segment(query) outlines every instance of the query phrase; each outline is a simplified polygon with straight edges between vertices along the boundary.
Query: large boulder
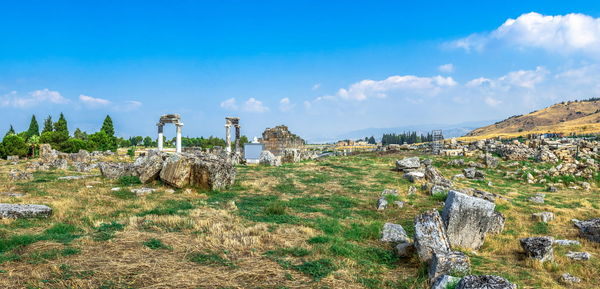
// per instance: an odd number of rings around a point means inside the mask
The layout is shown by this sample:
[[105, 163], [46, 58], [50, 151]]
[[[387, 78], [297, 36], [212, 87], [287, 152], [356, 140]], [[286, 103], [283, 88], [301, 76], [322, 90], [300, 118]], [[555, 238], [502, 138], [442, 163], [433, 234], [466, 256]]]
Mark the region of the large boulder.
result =
[[499, 164], [499, 159], [495, 157], [490, 154], [485, 154], [483, 159], [484, 161], [485, 166], [488, 168], [496, 168]]
[[457, 284], [456, 289], [516, 289], [517, 287], [516, 285], [511, 283], [507, 280], [505, 278], [493, 275], [470, 275], [462, 278]]
[[209, 154], [176, 154], [169, 157], [164, 161], [162, 169], [159, 176], [161, 180], [170, 185], [177, 188], [182, 188], [189, 185], [190, 186], [198, 187], [209, 190], [218, 190], [226, 188], [234, 183], [236, 172], [235, 168], [232, 164], [226, 157]]
[[488, 233], [495, 234], [499, 234], [503, 231], [505, 223], [505, 217], [499, 212], [494, 212], [494, 213], [489, 224], [488, 231]]
[[452, 252], [434, 253], [428, 268], [428, 274], [430, 282], [435, 282], [437, 278], [443, 275], [450, 274], [457, 274], [461, 275], [468, 274], [470, 270], [470, 262], [468, 256], [461, 252], [454, 252], [450, 251]]
[[282, 157], [281, 159], [282, 163], [294, 163], [298, 162], [302, 160], [302, 156], [299, 149], [291, 148], [287, 148], [282, 151]]
[[158, 178], [161, 170], [162, 170], [164, 159], [168, 156], [164, 153], [154, 153], [152, 154], [148, 154], [148, 156], [138, 157], [133, 164], [133, 168], [136, 174], [139, 178], [142, 183], [146, 183], [154, 180]]
[[205, 154], [195, 155], [195, 160], [193, 164], [191, 177], [189, 185], [209, 190], [222, 190], [234, 184], [236, 175], [236, 170], [232, 163], [228, 161], [225, 158], [214, 155]]
[[90, 161], [90, 154], [88, 151], [84, 150], [81, 150], [77, 153], [73, 153], [69, 155], [70, 158], [72, 162], [81, 162], [85, 163]]
[[415, 248], [419, 257], [422, 261], [429, 262], [435, 252], [437, 254], [445, 253], [450, 251], [450, 244], [441, 218], [437, 210], [431, 210], [415, 217]]
[[479, 198], [469, 196], [465, 194], [455, 191], [449, 191], [442, 214], [442, 218], [446, 227], [446, 232], [452, 246], [457, 246], [477, 250], [483, 245], [486, 233], [490, 228], [495, 216], [494, 212], [495, 204]]
[[463, 169], [463, 174], [466, 178], [471, 179], [484, 179], [484, 174], [480, 171], [473, 167], [471, 167]]
[[274, 154], [269, 151], [265, 150], [266, 151], [262, 151], [259, 157], [259, 163], [264, 165], [275, 166], [280, 166], [281, 164], [281, 157], [279, 156], [275, 156]]
[[420, 161], [419, 157], [412, 157], [408, 158], [405, 158], [401, 160], [397, 160], [396, 163], [396, 170], [400, 171], [411, 170], [419, 168], [421, 164]]
[[538, 260], [542, 262], [549, 261], [553, 260], [553, 246], [554, 238], [546, 236], [542, 237], [532, 237], [520, 239], [520, 243], [528, 257]]
[[44, 205], [24, 204], [0, 204], [0, 219], [9, 218], [15, 219], [18, 218], [26, 218], [47, 217], [52, 214], [52, 209], [49, 207]]
[[592, 219], [585, 221], [575, 221], [575, 226], [579, 229], [580, 233], [581, 236], [591, 241], [595, 242], [600, 243], [600, 218], [594, 218], [596, 219]]
[[134, 175], [133, 167], [131, 163], [121, 162], [102, 162], [97, 164], [103, 177], [111, 179], [117, 179], [123, 176], [129, 176]]
[[40, 149], [39, 153], [40, 157], [43, 162], [47, 162], [55, 160], [58, 156], [58, 152], [52, 148], [50, 144], [40, 144]]

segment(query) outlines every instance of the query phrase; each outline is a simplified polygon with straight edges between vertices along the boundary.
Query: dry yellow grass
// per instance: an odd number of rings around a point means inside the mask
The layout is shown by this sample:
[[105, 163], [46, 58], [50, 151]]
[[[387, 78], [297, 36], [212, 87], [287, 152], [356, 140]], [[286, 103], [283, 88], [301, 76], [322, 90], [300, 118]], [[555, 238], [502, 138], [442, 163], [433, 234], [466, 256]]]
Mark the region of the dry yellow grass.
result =
[[[54, 209], [54, 215], [48, 220], [21, 221], [0, 220], [0, 240], [4, 241], [16, 236], [42, 234], [54, 225], [63, 223], [75, 226], [80, 236], [66, 244], [53, 240], [42, 240], [4, 252], [18, 255], [19, 259], [0, 262], [0, 287], [9, 288], [187, 288], [427, 288], [421, 264], [416, 258], [387, 260], [392, 247], [379, 241], [370, 228], [379, 229], [384, 222], [400, 223], [410, 232], [413, 218], [421, 212], [433, 208], [441, 208], [441, 203], [420, 189], [413, 197], [407, 194], [410, 183], [391, 169], [395, 159], [420, 153], [412, 152], [398, 155], [369, 154], [312, 161], [275, 168], [258, 166], [241, 168], [236, 186], [223, 192], [205, 192], [188, 189], [168, 193], [160, 183], [150, 184], [159, 192], [143, 196], [118, 195], [110, 190], [120, 184], [98, 177], [73, 181], [58, 181], [55, 177], [74, 173], [61, 171], [37, 174], [35, 182], [15, 183], [7, 180], [6, 173], [13, 167], [25, 168], [25, 161], [15, 165], [0, 161], [0, 191], [27, 193], [23, 198], [10, 198], [0, 194], [0, 202], [48, 204]], [[506, 177], [503, 172], [511, 168], [501, 167], [497, 170], [486, 171], [487, 179], [493, 183], [456, 180], [457, 187], [475, 187], [507, 197], [509, 201], [499, 200], [496, 204], [507, 218], [506, 230], [500, 235], [488, 235], [484, 247], [477, 252], [467, 252], [471, 257], [474, 274], [500, 274], [510, 278], [522, 288], [562, 288], [557, 279], [563, 273], [568, 272], [584, 279], [579, 288], [598, 288], [600, 245], [580, 239], [569, 219], [600, 216], [600, 194], [595, 186], [590, 192], [564, 188], [555, 193], [547, 193], [547, 204], [533, 204], [526, 201], [527, 196], [543, 191], [545, 187]], [[581, 248], [556, 248], [556, 262], [541, 265], [526, 259], [517, 239], [540, 234], [531, 218], [531, 212], [550, 211], [556, 213], [556, 219], [548, 226], [546, 234], [560, 238], [581, 240]], [[317, 281], [296, 266], [305, 261], [332, 259], [336, 269]], [[375, 211], [375, 202], [383, 188], [398, 189], [401, 200], [409, 202], [402, 208], [390, 207], [384, 211]], [[97, 238], [99, 227], [113, 222], [121, 223], [124, 227], [107, 240]], [[574, 262], [563, 255], [567, 249], [587, 251], [595, 255], [590, 262]], [[447, 178], [460, 172], [460, 168], [446, 167], [447, 158], [434, 158], [435, 163]], [[78, 249], [74, 254], [33, 258], [47, 252], [57, 252], [66, 248]], [[272, 203], [286, 206], [283, 214], [268, 215], [264, 212]], [[143, 243], [152, 239], [158, 239], [168, 248], [151, 249]], [[164, 213], [159, 210], [170, 202], [184, 209]], [[194, 262], [191, 258], [196, 254], [209, 254], [209, 262]], [[327, 243], [310, 243], [314, 237], [326, 237], [334, 240]], [[279, 250], [299, 250], [300, 255], [271, 253]]]

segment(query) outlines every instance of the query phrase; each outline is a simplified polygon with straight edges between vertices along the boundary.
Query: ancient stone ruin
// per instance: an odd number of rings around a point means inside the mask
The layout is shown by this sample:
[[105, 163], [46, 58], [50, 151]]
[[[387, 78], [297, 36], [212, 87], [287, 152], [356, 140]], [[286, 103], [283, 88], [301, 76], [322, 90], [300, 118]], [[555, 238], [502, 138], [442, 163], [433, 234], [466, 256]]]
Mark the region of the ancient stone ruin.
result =
[[287, 126], [283, 125], [280, 125], [273, 128], [268, 128], [263, 132], [262, 137], [258, 141], [264, 145], [264, 149], [269, 151], [275, 155], [279, 156], [283, 155], [285, 149], [300, 149], [304, 147], [305, 141], [300, 137], [294, 134], [289, 131]]
[[240, 131], [239, 118], [237, 117], [226, 117], [226, 122], [225, 126], [226, 130], [226, 139], [225, 137], [226, 144], [226, 148], [225, 148], [227, 153], [231, 153], [231, 139], [230, 132], [231, 126], [234, 126], [235, 130], [235, 139], [234, 143], [235, 147], [234, 151], [236, 154], [240, 154]]
[[164, 125], [168, 123], [172, 123], [176, 125], [176, 152], [180, 154], [182, 150], [181, 145], [181, 134], [183, 123], [181, 122], [181, 118], [179, 114], [166, 114], [161, 116], [159, 122], [157, 123], [158, 131], [158, 150], [161, 151], [163, 150], [163, 129]]

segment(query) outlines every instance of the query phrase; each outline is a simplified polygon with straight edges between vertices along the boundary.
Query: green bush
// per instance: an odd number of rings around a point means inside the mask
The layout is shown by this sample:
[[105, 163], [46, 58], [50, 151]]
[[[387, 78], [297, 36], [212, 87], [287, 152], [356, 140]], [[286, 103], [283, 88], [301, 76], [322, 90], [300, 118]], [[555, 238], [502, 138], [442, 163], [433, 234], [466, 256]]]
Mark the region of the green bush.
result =
[[135, 176], [121, 176], [118, 180], [119, 184], [123, 186], [127, 186], [141, 184], [139, 177]]
[[3, 144], [3, 154], [6, 156], [11, 156], [16, 155], [22, 157], [27, 156], [29, 149], [28, 145], [26, 144], [24, 139], [16, 135], [12, 134], [4, 137], [2, 144]]

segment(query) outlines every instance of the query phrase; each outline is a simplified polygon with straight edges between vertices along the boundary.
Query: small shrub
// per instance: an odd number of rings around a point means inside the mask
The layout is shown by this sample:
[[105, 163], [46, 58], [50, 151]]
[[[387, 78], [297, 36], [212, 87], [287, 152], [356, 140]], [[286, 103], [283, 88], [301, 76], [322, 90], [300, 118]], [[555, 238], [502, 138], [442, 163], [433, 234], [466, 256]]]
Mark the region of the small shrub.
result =
[[549, 227], [547, 223], [543, 222], [538, 222], [533, 226], [532, 230], [534, 234], [546, 234], [550, 233]]
[[141, 183], [140, 179], [136, 176], [123, 176], [118, 179], [119, 184], [123, 186], [129, 186], [134, 185], [141, 184]]
[[157, 249], [163, 249], [172, 250], [172, 247], [165, 245], [161, 240], [153, 238], [152, 238], [148, 240], [144, 242], [143, 241], [143, 245], [149, 248], [154, 250]]
[[446, 192], [439, 192], [432, 195], [431, 198], [437, 201], [443, 202], [447, 199], [448, 193]]
[[285, 215], [286, 213], [286, 208], [282, 203], [278, 202], [272, 202], [274, 203], [270, 203], [264, 210], [265, 215]]

